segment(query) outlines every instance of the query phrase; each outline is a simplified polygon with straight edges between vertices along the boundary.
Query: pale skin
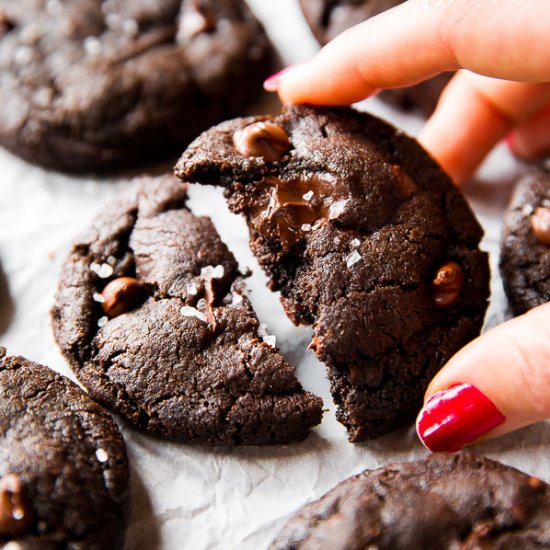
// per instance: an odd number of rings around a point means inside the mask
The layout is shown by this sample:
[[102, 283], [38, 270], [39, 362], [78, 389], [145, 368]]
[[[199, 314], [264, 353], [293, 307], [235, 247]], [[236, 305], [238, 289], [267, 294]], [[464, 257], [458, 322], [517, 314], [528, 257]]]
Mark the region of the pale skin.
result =
[[[308, 62], [291, 68], [266, 82], [266, 89], [277, 92], [283, 102], [325, 105], [347, 105], [374, 94], [377, 90], [413, 84], [443, 71], [459, 70], [445, 90], [435, 111], [423, 129], [419, 140], [447, 171], [458, 186], [470, 178], [484, 158], [499, 141], [506, 137], [511, 150], [519, 157], [535, 159], [550, 152], [550, 2], [545, 0], [409, 0], [347, 31], [330, 43]], [[457, 383], [470, 383], [490, 398], [507, 419], [480, 439], [489, 439], [550, 417], [550, 302], [489, 331], [472, 342], [453, 357], [434, 378], [426, 393], [426, 398]]]

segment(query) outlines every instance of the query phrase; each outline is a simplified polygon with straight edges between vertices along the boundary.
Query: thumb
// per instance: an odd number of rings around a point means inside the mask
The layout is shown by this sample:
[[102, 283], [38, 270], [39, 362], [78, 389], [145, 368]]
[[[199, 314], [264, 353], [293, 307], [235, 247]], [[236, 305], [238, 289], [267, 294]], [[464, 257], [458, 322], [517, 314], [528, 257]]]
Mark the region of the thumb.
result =
[[454, 356], [434, 378], [426, 393], [424, 406], [417, 419], [417, 430], [420, 438], [427, 448], [434, 452], [454, 452], [471, 443], [496, 437], [519, 428], [550, 417], [550, 302], [534, 309], [524, 315], [500, 325], [474, 340]]

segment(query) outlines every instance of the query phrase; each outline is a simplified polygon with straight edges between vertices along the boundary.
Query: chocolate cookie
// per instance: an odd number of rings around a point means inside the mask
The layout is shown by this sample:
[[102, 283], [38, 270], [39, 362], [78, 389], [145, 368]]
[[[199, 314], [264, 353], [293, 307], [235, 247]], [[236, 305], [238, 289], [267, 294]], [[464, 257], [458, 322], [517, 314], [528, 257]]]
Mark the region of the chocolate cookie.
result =
[[314, 336], [310, 346], [327, 366], [339, 420], [346, 425], [352, 441], [376, 437], [412, 421], [420, 406], [428, 381], [454, 353], [479, 333], [487, 304], [489, 272], [486, 254], [476, 248], [483, 233], [468, 205], [447, 176], [416, 142], [377, 118], [348, 109], [329, 109], [295, 106], [286, 108], [279, 117], [244, 118], [226, 122], [204, 133], [184, 153], [175, 170], [184, 181], [225, 186], [230, 210], [244, 214], [250, 229], [252, 249], [270, 279], [270, 289], [281, 291], [282, 303], [294, 324], [313, 324]]
[[507, 211], [501, 243], [500, 269], [506, 294], [515, 315], [519, 315], [550, 300], [550, 161], [543, 166], [534, 170], [519, 181]]
[[239, 114], [260, 89], [262, 80], [270, 71], [271, 49], [263, 29], [243, 0], [58, 0], [0, 0], [0, 144], [28, 161], [67, 171], [95, 171], [132, 165], [170, 154], [215, 122]]
[[265, 335], [246, 295], [235, 258], [222, 242], [209, 218], [195, 216], [185, 207], [186, 187], [170, 177], [145, 179], [139, 188], [105, 210], [83, 237], [74, 244], [61, 276], [53, 314], [55, 337], [79, 379], [95, 399], [143, 429], [172, 439], [209, 444], [262, 444], [287, 443], [304, 439], [312, 427], [322, 420], [322, 400], [304, 391], [294, 374], [294, 369], [275, 351], [273, 337]]
[[[323, 45], [330, 41], [343, 31], [401, 3], [406, 0], [300, 0], [301, 7], [307, 21], [313, 33], [319, 42]], [[383, 91], [379, 97], [388, 103], [407, 111], [418, 109], [427, 116], [433, 112], [443, 89], [452, 77], [453, 73], [443, 73], [435, 77], [410, 87]]]
[[409, 463], [392, 465], [372, 471], [366, 471], [342, 482], [318, 500], [307, 505], [295, 514], [270, 546], [270, 550], [340, 550], [373, 549], [384, 550], [503, 549], [530, 549], [550, 547], [550, 487], [539, 479], [494, 461], [469, 455], [435, 455], [425, 460]]
[[0, 347], [0, 546], [6, 549], [45, 550], [64, 548], [91, 550], [122, 548], [126, 519], [129, 485], [129, 472], [124, 442], [116, 425], [109, 414], [91, 399], [72, 382], [47, 368], [20, 357], [7, 357], [5, 349]]

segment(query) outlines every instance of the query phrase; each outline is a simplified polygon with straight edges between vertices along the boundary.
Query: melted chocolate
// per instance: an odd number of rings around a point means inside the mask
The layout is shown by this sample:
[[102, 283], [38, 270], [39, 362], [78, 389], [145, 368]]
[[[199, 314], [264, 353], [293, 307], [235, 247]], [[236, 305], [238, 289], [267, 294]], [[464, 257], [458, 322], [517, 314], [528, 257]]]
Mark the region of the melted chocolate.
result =
[[257, 230], [268, 237], [274, 231], [281, 242], [286, 251], [299, 241], [304, 238], [306, 233], [315, 229], [315, 224], [322, 219], [334, 220], [338, 218], [342, 213], [348, 201], [348, 195], [339, 187], [336, 179], [328, 174], [323, 176], [313, 173], [310, 177], [284, 180], [273, 177], [269, 177], [264, 180], [265, 191], [269, 198], [266, 203], [253, 211], [250, 217]]

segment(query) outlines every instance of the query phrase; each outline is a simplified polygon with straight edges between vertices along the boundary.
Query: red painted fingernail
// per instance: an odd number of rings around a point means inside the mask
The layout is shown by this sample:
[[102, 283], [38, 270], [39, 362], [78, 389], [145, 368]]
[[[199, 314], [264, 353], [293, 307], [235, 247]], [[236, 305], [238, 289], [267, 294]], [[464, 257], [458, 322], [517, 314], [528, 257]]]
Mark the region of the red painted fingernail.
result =
[[269, 92], [276, 92], [278, 89], [285, 75], [292, 70], [299, 66], [304, 64], [304, 62], [291, 65], [272, 75], [265, 80], [263, 84], [264, 89]]
[[513, 132], [510, 132], [505, 138], [505, 142], [509, 151], [514, 155], [516, 154], [516, 141], [515, 136]]
[[505, 418], [490, 399], [476, 387], [466, 383], [462, 383], [436, 393], [431, 396], [425, 404], [418, 417], [417, 424], [417, 432], [424, 445], [432, 452], [455, 452], [487, 432], [503, 423]]

